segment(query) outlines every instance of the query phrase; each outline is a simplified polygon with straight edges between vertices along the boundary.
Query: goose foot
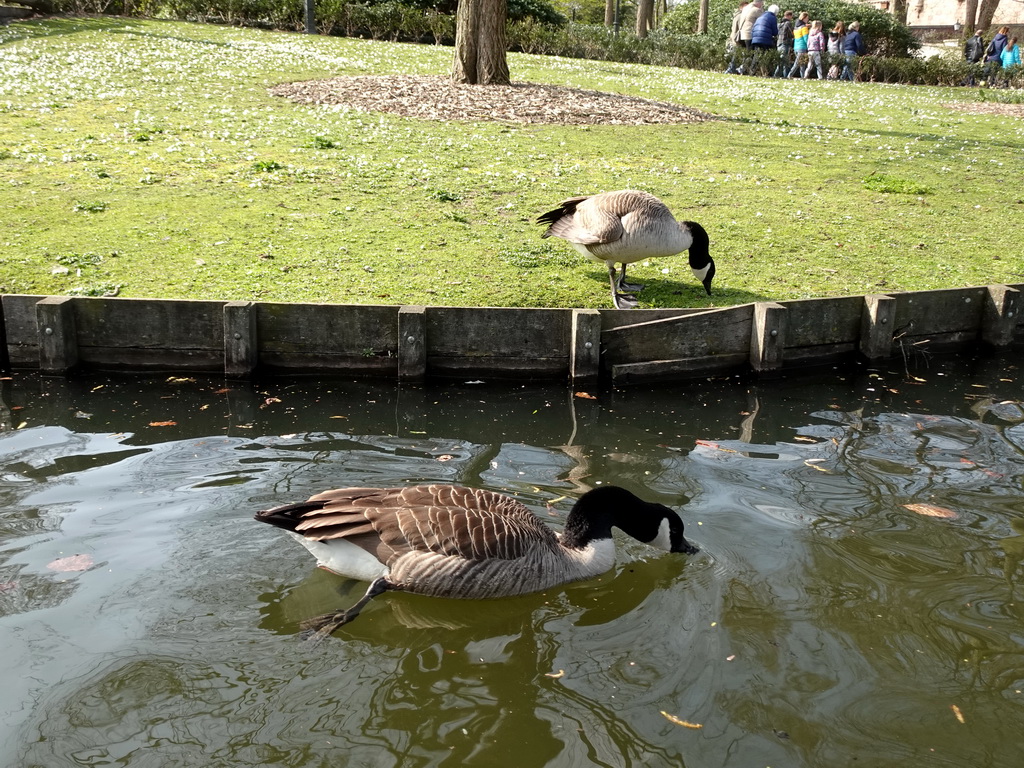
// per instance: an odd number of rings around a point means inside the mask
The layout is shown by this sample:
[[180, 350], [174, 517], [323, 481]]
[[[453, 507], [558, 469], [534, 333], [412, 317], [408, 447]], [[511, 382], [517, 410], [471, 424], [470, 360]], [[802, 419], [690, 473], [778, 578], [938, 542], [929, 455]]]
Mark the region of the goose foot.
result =
[[617, 275], [615, 268], [613, 264], [609, 264], [608, 269], [613, 306], [618, 309], [632, 309], [636, 307], [638, 303], [635, 297], [628, 293], [620, 293], [619, 289], [621, 280], [625, 273], [625, 263], [623, 266], [621, 276]]
[[632, 294], [641, 291], [645, 288], [644, 284], [627, 283], [620, 281], [618, 285], [619, 290], [623, 292]]
[[616, 309], [635, 309], [639, 303], [635, 296], [628, 294], [613, 293], [613, 302]]
[[626, 282], [626, 271], [627, 263], [622, 263], [617, 282], [617, 288], [620, 292], [630, 294], [638, 292], [644, 289], [646, 285]]
[[301, 638], [313, 646], [318, 645], [335, 632], [340, 627], [356, 618], [370, 600], [388, 590], [392, 586], [384, 577], [380, 577], [371, 583], [363, 597], [355, 604], [346, 610], [328, 613], [304, 620], [300, 624], [302, 631]]

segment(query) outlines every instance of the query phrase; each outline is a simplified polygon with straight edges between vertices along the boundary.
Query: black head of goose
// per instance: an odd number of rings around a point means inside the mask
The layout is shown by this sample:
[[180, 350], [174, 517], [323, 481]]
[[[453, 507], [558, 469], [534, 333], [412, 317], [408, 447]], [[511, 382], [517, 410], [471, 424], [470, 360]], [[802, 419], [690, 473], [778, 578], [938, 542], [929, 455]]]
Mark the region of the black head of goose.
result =
[[404, 488], [349, 488], [325, 491], [304, 501], [259, 512], [254, 518], [287, 530], [317, 558], [319, 566], [344, 576], [372, 582], [364, 597], [348, 610], [317, 617], [303, 624], [319, 640], [354, 618], [368, 601], [382, 592], [394, 589], [430, 595], [459, 598], [493, 598], [520, 595], [599, 575], [612, 567], [616, 558], [611, 528], [616, 527], [640, 541], [666, 551], [691, 554], [699, 551], [684, 538], [684, 525], [676, 511], [657, 503], [647, 502], [621, 487], [603, 486], [587, 492], [577, 500], [567, 518], [563, 532], [558, 535], [519, 501], [495, 492], [450, 485], [422, 485]]
[[[689, 250], [689, 266], [708, 294], [715, 271], [715, 263], [709, 254], [709, 236], [700, 224], [690, 221], [678, 222], [664, 203], [652, 194], [636, 190], [618, 190], [567, 199], [559, 207], [540, 216], [537, 223], [550, 225], [541, 237], [558, 237], [567, 241], [589, 259], [605, 264], [608, 268], [613, 304], [617, 308], [632, 308], [636, 306], [634, 293], [642, 289], [643, 285], [629, 285], [625, 280], [627, 264], [646, 259], [673, 255]], [[616, 276], [615, 264], [621, 264], [621, 272]]]

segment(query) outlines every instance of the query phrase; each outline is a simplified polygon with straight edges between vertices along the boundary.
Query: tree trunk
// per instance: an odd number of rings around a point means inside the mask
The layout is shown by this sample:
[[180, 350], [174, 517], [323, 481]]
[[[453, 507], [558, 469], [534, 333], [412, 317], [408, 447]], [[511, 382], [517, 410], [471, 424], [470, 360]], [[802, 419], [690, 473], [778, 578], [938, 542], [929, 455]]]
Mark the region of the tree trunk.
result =
[[615, 12], [616, 0], [605, 0], [605, 4], [604, 23], [606, 27], [613, 27], [615, 22]]
[[989, 29], [992, 24], [992, 20], [999, 4], [999, 0], [981, 0], [978, 11], [976, 28], [981, 29], [984, 31]]
[[637, 6], [636, 29], [636, 34], [638, 38], [645, 38], [653, 26], [654, 0], [638, 0]]
[[709, 0], [700, 0], [698, 16], [697, 30], [697, 34], [707, 34], [708, 30]]
[[505, 28], [507, 13], [507, 0], [460, 0], [457, 12], [455, 50], [455, 55], [452, 72], [452, 80], [456, 83], [483, 85], [510, 85], [510, 76], [506, 54]]
[[892, 7], [892, 15], [898, 22], [905, 25], [907, 21], [908, 8], [908, 4], [907, 0], [893, 0]]
[[965, 17], [962, 32], [962, 41], [966, 41], [973, 36], [976, 26], [978, 0], [966, 0], [965, 7]]

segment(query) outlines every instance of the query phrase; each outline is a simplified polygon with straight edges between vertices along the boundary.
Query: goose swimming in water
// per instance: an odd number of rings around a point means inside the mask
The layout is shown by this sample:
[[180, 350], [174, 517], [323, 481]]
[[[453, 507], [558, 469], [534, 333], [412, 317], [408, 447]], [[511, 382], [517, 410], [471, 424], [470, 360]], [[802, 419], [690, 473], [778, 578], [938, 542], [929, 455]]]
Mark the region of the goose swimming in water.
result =
[[[711, 296], [711, 283], [715, 273], [715, 264], [709, 253], [709, 236], [702, 226], [692, 221], [677, 221], [664, 203], [650, 193], [634, 190], [619, 190], [567, 199], [557, 208], [539, 217], [537, 223], [550, 225], [541, 237], [558, 237], [566, 240], [589, 259], [606, 265], [609, 273], [613, 303], [616, 308], [634, 308], [637, 303], [632, 294], [642, 289], [643, 285], [630, 285], [625, 282], [626, 265], [643, 259], [674, 255], [688, 249], [690, 268]], [[615, 263], [621, 263], [621, 273], [616, 277]]]
[[678, 514], [667, 506], [644, 501], [622, 487], [604, 486], [589, 491], [576, 500], [560, 535], [546, 525], [521, 502], [496, 492], [450, 485], [422, 485], [404, 488], [348, 488], [324, 491], [303, 502], [279, 506], [256, 514], [255, 519], [286, 529], [317, 558], [320, 567], [347, 577], [371, 582], [366, 594], [349, 610], [323, 615], [303, 623], [320, 640], [356, 617], [370, 599], [390, 589], [437, 596], [475, 599], [515, 596], [597, 576], [614, 566], [615, 550], [611, 528], [617, 527], [640, 541], [666, 551], [692, 554], [699, 551], [683, 537], [684, 526]]

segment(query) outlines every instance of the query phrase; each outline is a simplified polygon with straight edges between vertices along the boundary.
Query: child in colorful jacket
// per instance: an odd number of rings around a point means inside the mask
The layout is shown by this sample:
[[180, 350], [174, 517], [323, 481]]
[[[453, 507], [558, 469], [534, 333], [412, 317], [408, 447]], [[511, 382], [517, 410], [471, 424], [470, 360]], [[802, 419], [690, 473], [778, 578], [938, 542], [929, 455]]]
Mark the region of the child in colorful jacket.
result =
[[789, 72], [788, 77], [795, 77], [803, 70], [807, 63], [802, 59], [806, 57], [807, 50], [808, 36], [810, 31], [809, 18], [809, 13], [805, 11], [800, 13], [793, 29], [793, 44], [794, 62], [792, 67]]
[[822, 66], [822, 52], [825, 48], [826, 44], [821, 21], [816, 19], [811, 25], [808, 37], [808, 63], [803, 75], [803, 79], [809, 79], [812, 69], [816, 71], [817, 79], [824, 79], [824, 74]]

